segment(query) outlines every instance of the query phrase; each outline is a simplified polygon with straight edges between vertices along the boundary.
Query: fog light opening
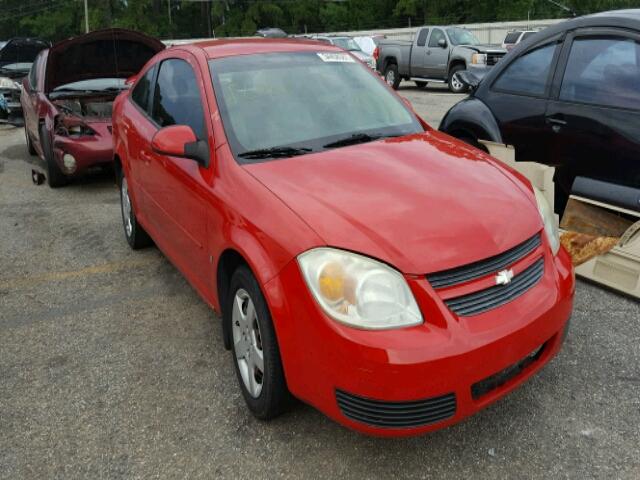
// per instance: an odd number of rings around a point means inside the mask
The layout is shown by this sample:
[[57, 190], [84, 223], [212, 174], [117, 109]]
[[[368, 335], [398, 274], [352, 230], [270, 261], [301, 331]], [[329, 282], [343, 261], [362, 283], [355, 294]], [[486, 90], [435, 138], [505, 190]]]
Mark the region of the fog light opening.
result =
[[73, 173], [76, 171], [77, 165], [75, 157], [71, 154], [65, 153], [62, 158], [63, 162], [64, 169], [69, 173]]

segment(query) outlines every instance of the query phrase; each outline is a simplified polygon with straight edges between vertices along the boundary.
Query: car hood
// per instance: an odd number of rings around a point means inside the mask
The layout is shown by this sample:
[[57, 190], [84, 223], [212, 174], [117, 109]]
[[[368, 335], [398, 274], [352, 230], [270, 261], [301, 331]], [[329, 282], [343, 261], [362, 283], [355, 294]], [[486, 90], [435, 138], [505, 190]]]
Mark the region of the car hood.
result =
[[464, 48], [469, 49], [475, 51], [479, 53], [485, 53], [506, 54], [507, 50], [498, 45], [484, 44], [479, 45], [460, 45], [455, 48]]
[[124, 29], [103, 29], [62, 41], [56, 44], [49, 50], [46, 69], [44, 90], [47, 94], [59, 86], [74, 82], [99, 78], [127, 78], [139, 72], [151, 57], [165, 48], [164, 44], [157, 39], [138, 32]]
[[8, 41], [0, 50], [0, 66], [21, 63], [32, 63], [40, 51], [49, 47], [50, 45], [48, 42], [34, 38], [15, 38]]
[[380, 259], [409, 274], [424, 274], [474, 262], [502, 252], [524, 241], [543, 227], [533, 195], [524, 184], [496, 161], [475, 149], [436, 131], [289, 158], [245, 165], [246, 169], [293, 210], [330, 246], [358, 252]]

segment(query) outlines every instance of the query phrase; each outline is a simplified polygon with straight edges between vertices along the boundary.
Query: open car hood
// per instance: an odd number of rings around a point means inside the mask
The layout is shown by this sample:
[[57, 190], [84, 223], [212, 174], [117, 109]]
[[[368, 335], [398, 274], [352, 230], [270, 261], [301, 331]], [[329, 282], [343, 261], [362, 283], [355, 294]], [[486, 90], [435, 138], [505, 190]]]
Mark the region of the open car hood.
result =
[[37, 55], [40, 51], [49, 47], [50, 45], [48, 42], [34, 38], [13, 38], [7, 42], [4, 46], [0, 48], [0, 66], [22, 63], [32, 63]]
[[157, 39], [138, 32], [124, 29], [103, 29], [62, 41], [56, 44], [49, 50], [45, 76], [44, 92], [49, 93], [57, 87], [74, 82], [99, 78], [127, 78], [139, 72], [151, 57], [165, 48], [164, 44]]

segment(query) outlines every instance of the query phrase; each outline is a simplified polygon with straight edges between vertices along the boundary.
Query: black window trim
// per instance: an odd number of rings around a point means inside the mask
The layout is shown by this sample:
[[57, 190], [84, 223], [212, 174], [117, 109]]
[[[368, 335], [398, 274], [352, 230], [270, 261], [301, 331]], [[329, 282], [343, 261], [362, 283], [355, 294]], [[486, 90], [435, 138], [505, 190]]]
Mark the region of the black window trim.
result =
[[579, 101], [573, 101], [563, 100], [559, 98], [563, 79], [568, 65], [568, 61], [574, 40], [587, 37], [594, 38], [621, 37], [631, 39], [640, 45], [640, 34], [633, 30], [624, 28], [606, 27], [586, 27], [570, 31], [565, 39], [560, 58], [559, 57], [553, 81], [553, 87], [548, 99], [562, 104], [588, 106], [598, 108], [638, 112], [640, 109], [636, 108], [624, 107]]
[[[544, 39], [528, 48], [516, 57], [510, 60], [508, 64], [504, 65], [500, 72], [492, 81], [489, 90], [493, 93], [498, 93], [530, 98], [545, 99], [549, 99], [555, 77], [555, 73], [559, 64], [559, 57], [564, 48], [565, 38], [565, 33], [550, 38]], [[497, 88], [496, 84], [512, 64], [524, 56], [536, 50], [546, 47], [554, 43], [556, 46], [551, 63], [549, 73], [545, 83], [545, 91], [541, 94], [536, 94]]]
[[[152, 118], [150, 113], [154, 96], [155, 87], [160, 64], [162, 61], [155, 63], [140, 76], [136, 82], [131, 88], [128, 99], [133, 106], [148, 120], [153, 124], [157, 131], [160, 127]], [[147, 95], [149, 96], [148, 101], [148, 110], [143, 109], [138, 103], [133, 100], [132, 95], [133, 91], [137, 86], [140, 80], [151, 70], [154, 70], [151, 77], [151, 82], [149, 91]]]

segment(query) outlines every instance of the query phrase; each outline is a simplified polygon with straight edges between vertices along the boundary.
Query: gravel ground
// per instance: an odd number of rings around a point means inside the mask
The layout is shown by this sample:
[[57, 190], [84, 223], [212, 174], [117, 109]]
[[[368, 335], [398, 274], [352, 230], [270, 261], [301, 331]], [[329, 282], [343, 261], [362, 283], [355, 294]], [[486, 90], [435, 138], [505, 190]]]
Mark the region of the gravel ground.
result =
[[[130, 252], [121, 230], [118, 193], [109, 175], [97, 175], [56, 191], [30, 183], [30, 169], [38, 163], [27, 155], [22, 130], [0, 127], [0, 479], [79, 478], [446, 478], [640, 478], [640, 305], [633, 300], [579, 281], [572, 327], [563, 351], [536, 377], [508, 397], [461, 424], [426, 436], [399, 440], [372, 439], [344, 429], [308, 406], [298, 404], [291, 412], [267, 424], [254, 420], [245, 408], [235, 378], [230, 354], [223, 349], [219, 322], [171, 264], [154, 247], [140, 252]], [[400, 90], [435, 127], [447, 108], [461, 98], [438, 88]]]

